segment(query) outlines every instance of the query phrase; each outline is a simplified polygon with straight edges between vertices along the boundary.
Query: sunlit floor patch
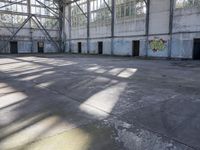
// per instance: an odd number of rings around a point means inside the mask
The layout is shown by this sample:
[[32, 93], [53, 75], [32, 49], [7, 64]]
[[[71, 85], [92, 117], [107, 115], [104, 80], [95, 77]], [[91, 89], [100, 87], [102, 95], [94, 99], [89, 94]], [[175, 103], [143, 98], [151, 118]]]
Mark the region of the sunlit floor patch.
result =
[[118, 101], [121, 93], [123, 92], [126, 87], [126, 83], [119, 83], [117, 84], [112, 86], [97, 93], [91, 97], [86, 100], [85, 102], [80, 105], [80, 109], [85, 112], [91, 115], [95, 115], [96, 114], [95, 111], [91, 111], [85, 106], [89, 105], [99, 109], [107, 113], [102, 113], [102, 117], [108, 117], [109, 113], [111, 113], [114, 107]]
[[48, 138], [47, 138], [25, 145], [15, 148], [15, 150], [88, 150], [92, 149], [97, 150], [101, 150], [107, 148], [110, 150], [115, 150], [117, 145], [114, 144], [114, 140], [111, 140], [112, 135], [112, 131], [110, 128], [106, 127], [101, 127], [96, 124], [89, 124], [91, 125], [84, 126], [67, 131], [60, 134], [55, 135]]
[[26, 96], [23, 92], [15, 92], [13, 93], [7, 94], [0, 97], [0, 108], [5, 107], [9, 105], [13, 105], [12, 104], [26, 99], [27, 98], [27, 94]]

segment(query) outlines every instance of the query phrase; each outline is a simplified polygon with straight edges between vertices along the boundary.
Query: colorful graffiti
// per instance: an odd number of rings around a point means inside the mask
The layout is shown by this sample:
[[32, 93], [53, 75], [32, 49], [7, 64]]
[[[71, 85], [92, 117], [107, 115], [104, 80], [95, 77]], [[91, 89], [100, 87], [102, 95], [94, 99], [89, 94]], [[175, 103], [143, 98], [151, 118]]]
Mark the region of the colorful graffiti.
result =
[[163, 50], [166, 48], [166, 41], [160, 38], [159, 40], [159, 38], [155, 38], [155, 39], [149, 41], [150, 48], [151, 48], [153, 52], [155, 52]]

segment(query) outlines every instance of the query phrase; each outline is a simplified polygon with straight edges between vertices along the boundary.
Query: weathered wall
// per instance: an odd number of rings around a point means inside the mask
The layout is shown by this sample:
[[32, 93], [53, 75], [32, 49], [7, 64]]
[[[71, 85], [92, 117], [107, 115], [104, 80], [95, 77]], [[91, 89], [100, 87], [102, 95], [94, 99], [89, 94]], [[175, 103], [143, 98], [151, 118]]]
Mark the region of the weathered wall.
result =
[[170, 0], [151, 0], [150, 6], [149, 29], [149, 33], [152, 34], [168, 34], [169, 30], [169, 23], [170, 7]]
[[132, 21], [129, 17], [129, 19], [122, 20], [118, 19], [116, 19], [115, 26], [115, 35], [118, 36], [125, 36], [140, 35], [144, 35], [145, 33], [145, 16], [141, 16], [143, 17], [133, 18]]
[[88, 51], [92, 54], [98, 54], [98, 42], [103, 42], [103, 54], [108, 55], [112, 54], [111, 53], [111, 38], [101, 39], [102, 38], [98, 39], [91, 39], [90, 42], [90, 51]]
[[[200, 38], [200, 9], [196, 7], [188, 8], [182, 8], [176, 9], [174, 8], [173, 25], [172, 35], [170, 35], [169, 25], [170, 23], [170, 0], [151, 0], [150, 6], [149, 25], [149, 36], [146, 36], [146, 28], [145, 30], [146, 22], [146, 15], [134, 17], [115, 18], [114, 37], [111, 37], [111, 22], [109, 21], [102, 23], [96, 24], [90, 23], [90, 36], [87, 40], [87, 24], [83, 25], [80, 27], [70, 27], [69, 23], [65, 18], [64, 30], [66, 39], [65, 46], [65, 51], [68, 52], [78, 53], [78, 42], [82, 42], [82, 53], [98, 54], [98, 42], [101, 41], [103, 42], [103, 54], [111, 54], [118, 55], [131, 56], [133, 47], [132, 42], [134, 40], [140, 40], [140, 56], [161, 57], [184, 58], [192, 58], [193, 54], [193, 40], [196, 38]], [[18, 47], [19, 53], [37, 53], [37, 41], [44, 41], [44, 52], [59, 52], [55, 46], [52, 42], [46, 40], [47, 38], [44, 31], [36, 29], [32, 29], [32, 40], [31, 35], [28, 23], [17, 35], [12, 41], [18, 41]], [[6, 48], [2, 48], [6, 41], [14, 32], [18, 28], [6, 28], [0, 27], [0, 45], [2, 53], [9, 53], [9, 43]], [[58, 40], [59, 34], [58, 30], [49, 29], [48, 31], [51, 36], [57, 38], [54, 40]], [[65, 14], [66, 18], [70, 19], [69, 6], [66, 6], [65, 10]]]
[[[31, 38], [30, 29], [25, 27], [26, 28], [21, 29], [17, 34], [11, 41], [17, 41], [18, 43], [18, 53], [37, 53], [38, 51], [37, 42], [39, 41], [43, 41], [44, 43], [44, 51], [45, 53], [58, 52], [58, 50], [54, 43], [46, 40], [48, 37], [44, 31], [39, 29], [33, 29], [32, 36], [32, 41]], [[10, 42], [8, 42], [9, 39], [17, 29], [18, 28], [8, 28], [2, 27], [0, 30], [0, 52], [3, 53], [10, 53]], [[54, 30], [47, 30], [52, 37], [58, 37], [58, 31]]]
[[173, 32], [174, 34], [172, 40], [172, 57], [183, 58], [192, 58], [193, 56], [193, 40], [196, 38], [200, 38], [200, 9], [198, 8], [187, 8], [183, 9], [176, 9], [174, 13], [173, 28]]

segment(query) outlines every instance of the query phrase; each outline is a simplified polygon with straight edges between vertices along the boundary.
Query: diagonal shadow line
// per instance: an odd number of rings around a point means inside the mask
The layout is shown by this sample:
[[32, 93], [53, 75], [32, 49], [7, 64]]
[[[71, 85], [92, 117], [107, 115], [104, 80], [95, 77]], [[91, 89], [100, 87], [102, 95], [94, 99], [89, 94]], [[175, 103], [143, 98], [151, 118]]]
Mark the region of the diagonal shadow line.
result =
[[[43, 114], [43, 115], [37, 118], [32, 120], [33, 121], [29, 121], [31, 122], [21, 127], [20, 128], [13, 131], [9, 133], [9, 132], [4, 135], [0, 135], [0, 141], [2, 141], [7, 138], [19, 132], [24, 130], [25, 129], [26, 129], [31, 126], [37, 123], [50, 116], [51, 116], [51, 115], [47, 113], [48, 114]], [[0, 129], [3, 130], [4, 130], [4, 128]]]
[[23, 100], [16, 102], [3, 107], [0, 107], [0, 111], [4, 109], [6, 109], [13, 106], [23, 103], [27, 102], [25, 101], [27, 100]]

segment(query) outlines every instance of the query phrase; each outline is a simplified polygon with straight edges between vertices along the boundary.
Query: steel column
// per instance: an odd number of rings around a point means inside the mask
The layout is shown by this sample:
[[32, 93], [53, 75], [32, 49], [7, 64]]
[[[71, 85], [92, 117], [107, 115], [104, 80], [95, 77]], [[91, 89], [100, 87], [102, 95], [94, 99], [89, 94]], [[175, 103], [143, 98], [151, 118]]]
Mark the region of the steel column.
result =
[[61, 2], [59, 2], [59, 32], [60, 30], [59, 38], [59, 42], [61, 50], [60, 52], [64, 52], [64, 51], [63, 47], [64, 49], [63, 45], [64, 47], [63, 43], [63, 39], [62, 41], [63, 37], [63, 24], [64, 26], [63, 22], [63, 18], [64, 20], [63, 15], [64, 9]]
[[[31, 18], [29, 21], [29, 26], [30, 30], [29, 28], [30, 33], [31, 47], [31, 53], [33, 53], [33, 37], [32, 32], [34, 31], [32, 31]], [[31, 1], [29, 0], [27, 0], [27, 2], [28, 14], [31, 15]]]
[[173, 28], [173, 24], [174, 10], [174, 0], [170, 0], [170, 8], [169, 23], [169, 37], [170, 35], [169, 45], [168, 58], [171, 58], [172, 46], [172, 42]]
[[90, 49], [90, 39], [89, 41], [90, 35], [90, 0], [87, 0], [87, 53], [89, 53]]
[[71, 19], [71, 4], [69, 4], [68, 7], [68, 15], [69, 19], [68, 26], [69, 37], [68, 35], [69, 39], [69, 52], [71, 53], [72, 52], [71, 47], [71, 32], [72, 34], [71, 26], [72, 28]]
[[114, 43], [115, 29], [115, 0], [112, 0], [112, 2], [111, 6], [112, 4], [111, 8], [112, 6], [111, 17], [111, 55], [115, 54], [114, 53]]
[[146, 53], [145, 55], [147, 58], [148, 54], [148, 47], [149, 43], [148, 45], [149, 39], [149, 26], [150, 12], [150, 0], [146, 0], [145, 2], [146, 6], [146, 24], [145, 28], [146, 42], [146, 47], [145, 45]]

